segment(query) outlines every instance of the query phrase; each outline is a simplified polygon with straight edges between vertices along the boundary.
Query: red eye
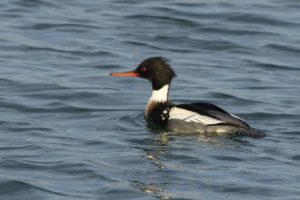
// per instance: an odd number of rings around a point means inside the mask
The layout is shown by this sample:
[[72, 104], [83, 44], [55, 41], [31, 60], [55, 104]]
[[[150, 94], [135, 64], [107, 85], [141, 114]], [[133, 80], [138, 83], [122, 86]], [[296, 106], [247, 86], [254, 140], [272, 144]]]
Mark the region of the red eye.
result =
[[142, 72], [146, 72], [147, 70], [147, 68], [146, 67], [142, 67], [141, 70]]

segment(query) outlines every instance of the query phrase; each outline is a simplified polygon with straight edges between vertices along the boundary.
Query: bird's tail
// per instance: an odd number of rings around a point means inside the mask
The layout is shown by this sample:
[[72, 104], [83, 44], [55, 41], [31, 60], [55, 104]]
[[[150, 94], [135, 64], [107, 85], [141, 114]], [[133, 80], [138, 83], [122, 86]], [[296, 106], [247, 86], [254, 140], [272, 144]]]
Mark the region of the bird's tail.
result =
[[250, 137], [257, 138], [265, 137], [266, 135], [263, 131], [249, 127], [250, 128], [241, 128], [241, 130], [239, 130], [239, 132], [242, 136], [246, 136]]

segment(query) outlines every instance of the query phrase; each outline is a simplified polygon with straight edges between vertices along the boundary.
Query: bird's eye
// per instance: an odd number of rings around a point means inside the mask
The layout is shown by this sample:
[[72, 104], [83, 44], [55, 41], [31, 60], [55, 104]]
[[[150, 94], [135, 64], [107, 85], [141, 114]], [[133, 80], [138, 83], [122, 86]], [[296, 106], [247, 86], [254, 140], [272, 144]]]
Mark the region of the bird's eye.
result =
[[142, 67], [141, 70], [142, 72], [146, 72], [147, 70], [147, 68], [146, 67]]

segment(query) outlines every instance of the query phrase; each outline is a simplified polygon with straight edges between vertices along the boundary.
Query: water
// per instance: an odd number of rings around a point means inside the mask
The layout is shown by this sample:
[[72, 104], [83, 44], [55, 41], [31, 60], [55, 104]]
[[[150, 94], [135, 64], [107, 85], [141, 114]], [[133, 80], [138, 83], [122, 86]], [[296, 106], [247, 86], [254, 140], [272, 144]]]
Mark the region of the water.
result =
[[[121, 0], [100, 1], [36, 0], [2, 0], [0, 4], [0, 84], [0, 128], [0, 199], [140, 199], [282, 199], [300, 199], [300, 155], [299, 150], [300, 134], [299, 130], [300, 120], [300, 58], [300, 2], [296, 0], [270, 0], [262, 1], [188, 0], [151, 1]], [[179, 76], [172, 83], [171, 97], [175, 103], [188, 103], [201, 100], [212, 102], [246, 119], [253, 127], [264, 130], [268, 136], [262, 139], [244, 138], [233, 139], [219, 138], [181, 137], [154, 132], [147, 128], [143, 116], [143, 111], [150, 94], [150, 85], [145, 80], [125, 78], [109, 77], [109, 72], [130, 70], [145, 58], [158, 55], [167, 57]]]

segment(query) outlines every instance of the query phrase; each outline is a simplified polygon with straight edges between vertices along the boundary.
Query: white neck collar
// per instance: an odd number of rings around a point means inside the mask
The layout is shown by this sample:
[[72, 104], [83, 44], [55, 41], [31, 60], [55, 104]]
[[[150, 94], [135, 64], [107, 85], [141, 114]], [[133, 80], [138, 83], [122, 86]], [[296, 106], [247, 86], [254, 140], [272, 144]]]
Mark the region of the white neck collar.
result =
[[168, 95], [169, 85], [166, 85], [161, 88], [162, 89], [157, 90], [153, 90], [152, 92], [152, 96], [150, 98], [146, 107], [145, 114], [146, 118], [150, 117], [148, 116], [151, 111], [152, 108], [153, 110], [153, 105], [155, 105], [155, 103], [160, 103], [167, 102], [168, 100]]
[[156, 102], [165, 102], [169, 99], [168, 98], [169, 85], [166, 85], [161, 88], [162, 89], [157, 90], [153, 90], [152, 92], [152, 96], [150, 98], [148, 103], [153, 102], [153, 101]]

